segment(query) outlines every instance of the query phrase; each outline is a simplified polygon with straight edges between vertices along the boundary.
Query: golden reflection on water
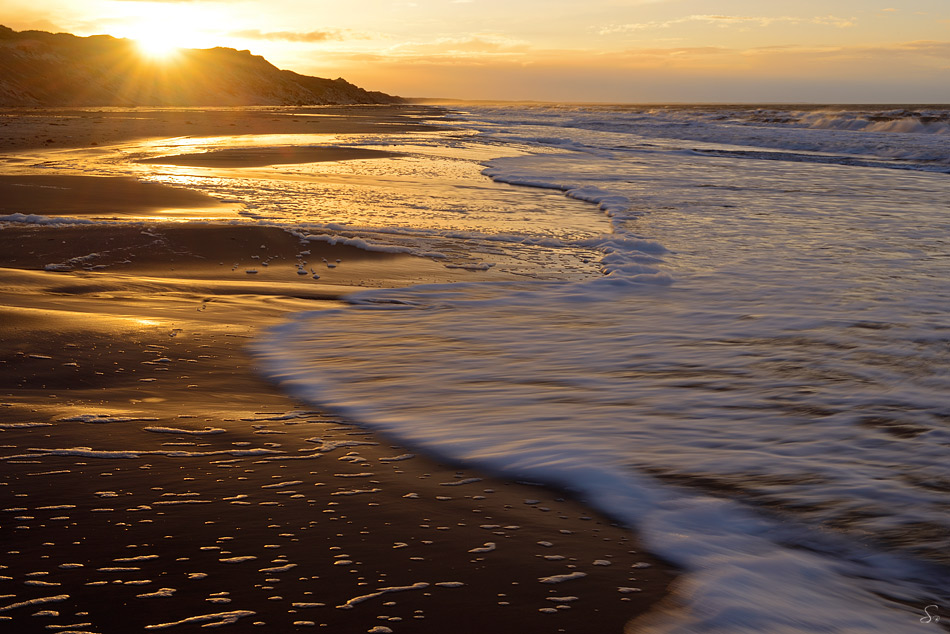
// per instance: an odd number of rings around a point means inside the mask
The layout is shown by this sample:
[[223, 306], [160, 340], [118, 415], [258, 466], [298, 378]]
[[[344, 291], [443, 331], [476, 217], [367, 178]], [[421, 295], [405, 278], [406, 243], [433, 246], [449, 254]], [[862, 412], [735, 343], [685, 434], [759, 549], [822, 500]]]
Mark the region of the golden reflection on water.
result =
[[[529, 152], [525, 147], [487, 143], [466, 130], [372, 134], [274, 134], [152, 139], [77, 150], [33, 153], [29, 162], [34, 171], [38, 165], [61, 173], [94, 176], [131, 176], [144, 181], [199, 191], [219, 200], [222, 205], [197, 209], [169, 208], [121, 216], [127, 220], [181, 222], [193, 220], [263, 222], [336, 232], [351, 231], [364, 236], [380, 231], [377, 241], [416, 244], [415, 237], [452, 237], [452, 243], [437, 247], [446, 253], [476, 248], [471, 239], [456, 244], [458, 236], [492, 236], [477, 250], [494, 259], [519, 252], [518, 259], [550, 261], [552, 250], [535, 242], [553, 240], [560, 242], [589, 239], [612, 231], [609, 220], [595, 207], [565, 198], [556, 191], [518, 187], [494, 182], [482, 173], [485, 161], [502, 156], [517, 156]], [[374, 149], [394, 153], [392, 157], [357, 158], [248, 167], [199, 167], [137, 162], [149, 158], [235, 149], [286, 148], [330, 148], [334, 147]], [[586, 267], [591, 255], [585, 247], [570, 257]]]
[[176, 153], [207, 151], [221, 149], [251, 147], [299, 146], [320, 145], [330, 145], [341, 142], [343, 138], [350, 135], [326, 134], [276, 134], [254, 135], [246, 135], [203, 137], [181, 137], [151, 140], [144, 143], [136, 143], [133, 147], [140, 152], [153, 152], [162, 153], [168, 148], [174, 149]]
[[244, 206], [239, 216], [272, 222], [341, 225], [356, 228], [401, 227], [412, 231], [433, 232], [460, 231], [490, 234], [515, 234], [567, 240], [584, 239], [611, 231], [609, 220], [597, 209], [566, 199], [557, 192], [521, 187], [515, 196], [510, 185], [495, 183], [482, 174], [484, 161], [498, 156], [523, 154], [522, 148], [487, 146], [471, 142], [471, 134], [464, 132], [410, 133], [383, 137], [362, 135], [265, 135], [155, 141], [136, 147], [136, 158], [228, 149], [290, 146], [321, 147], [356, 147], [394, 152], [396, 156], [388, 157], [242, 167], [177, 166], [162, 164], [124, 164], [141, 178], [169, 185], [197, 189], [222, 200]]

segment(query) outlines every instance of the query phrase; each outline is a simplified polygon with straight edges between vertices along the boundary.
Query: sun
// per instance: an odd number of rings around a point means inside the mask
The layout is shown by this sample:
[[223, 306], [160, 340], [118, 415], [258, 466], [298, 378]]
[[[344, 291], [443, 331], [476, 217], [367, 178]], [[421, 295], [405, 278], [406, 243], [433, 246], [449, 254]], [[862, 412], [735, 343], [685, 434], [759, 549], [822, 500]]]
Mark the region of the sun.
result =
[[188, 11], [167, 6], [163, 7], [138, 7], [135, 13], [128, 16], [121, 30], [121, 35], [134, 41], [140, 53], [143, 57], [156, 62], [169, 62], [183, 49], [194, 48], [208, 38], [199, 25], [204, 22], [202, 15], [194, 10]]
[[160, 32], [155, 31], [144, 33], [133, 38], [141, 54], [148, 59], [156, 61], [168, 61], [174, 58], [183, 48], [176, 39]]

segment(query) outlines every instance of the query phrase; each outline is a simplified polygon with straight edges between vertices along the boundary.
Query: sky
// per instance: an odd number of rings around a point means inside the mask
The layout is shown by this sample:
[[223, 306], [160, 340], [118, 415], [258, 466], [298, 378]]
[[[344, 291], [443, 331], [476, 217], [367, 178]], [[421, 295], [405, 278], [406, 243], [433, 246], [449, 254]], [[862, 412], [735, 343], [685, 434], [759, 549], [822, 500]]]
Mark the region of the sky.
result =
[[227, 46], [261, 55], [280, 68], [323, 77], [342, 77], [362, 87], [408, 97], [631, 103], [950, 103], [950, 0], [616, 0], [0, 0], [0, 24], [19, 30], [29, 29], [147, 39], [192, 48]]

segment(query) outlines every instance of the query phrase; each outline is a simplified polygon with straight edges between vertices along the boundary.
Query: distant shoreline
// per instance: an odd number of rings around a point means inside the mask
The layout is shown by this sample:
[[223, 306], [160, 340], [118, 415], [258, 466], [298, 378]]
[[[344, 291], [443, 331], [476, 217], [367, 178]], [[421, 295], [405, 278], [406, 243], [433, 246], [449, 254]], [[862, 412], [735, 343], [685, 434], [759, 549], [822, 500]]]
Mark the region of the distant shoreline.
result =
[[408, 97], [404, 99], [409, 104], [424, 105], [481, 105], [522, 106], [526, 105], [547, 106], [632, 107], [665, 108], [727, 108], [731, 107], [742, 108], [790, 108], [806, 110], [829, 109], [854, 110], [890, 108], [896, 109], [937, 108], [950, 108], [950, 103], [895, 103], [885, 102], [877, 103], [857, 102], [851, 103], [783, 102], [734, 102], [730, 101], [714, 102], [595, 102], [573, 101], [519, 100], [487, 99], [435, 98], [425, 97]]

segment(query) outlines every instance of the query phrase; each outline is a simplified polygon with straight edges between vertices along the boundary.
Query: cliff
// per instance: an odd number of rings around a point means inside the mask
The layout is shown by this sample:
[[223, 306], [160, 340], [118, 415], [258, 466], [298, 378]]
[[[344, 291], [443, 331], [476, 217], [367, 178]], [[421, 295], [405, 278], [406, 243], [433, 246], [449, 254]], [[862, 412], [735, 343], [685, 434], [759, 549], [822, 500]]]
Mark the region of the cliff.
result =
[[339, 78], [334, 80], [302, 75], [275, 67], [262, 57], [228, 48], [185, 49], [172, 59], [164, 62], [151, 61], [139, 54], [133, 41], [104, 35], [86, 37], [38, 31], [18, 32], [0, 25], [0, 106], [214, 106], [402, 103], [402, 99], [381, 93], [366, 91]]

